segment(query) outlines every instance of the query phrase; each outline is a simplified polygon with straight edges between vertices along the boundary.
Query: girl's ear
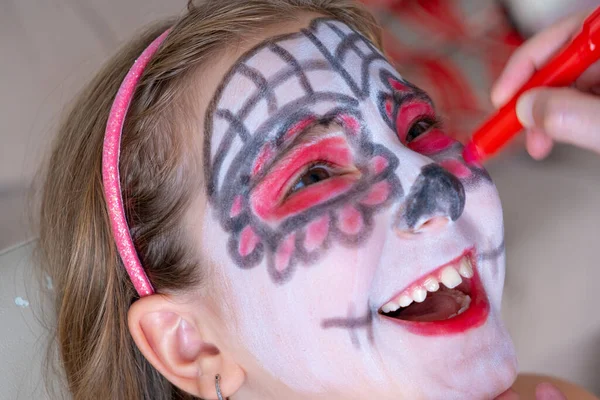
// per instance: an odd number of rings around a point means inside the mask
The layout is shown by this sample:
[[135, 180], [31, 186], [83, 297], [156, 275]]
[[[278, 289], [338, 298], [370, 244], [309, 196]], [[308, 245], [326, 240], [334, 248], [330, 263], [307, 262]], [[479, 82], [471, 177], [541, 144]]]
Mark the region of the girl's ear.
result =
[[205, 326], [200, 326], [194, 321], [201, 321], [203, 316], [189, 314], [185, 307], [166, 296], [155, 294], [140, 299], [133, 303], [128, 312], [128, 323], [130, 332], [137, 346], [147, 360], [165, 377], [176, 386], [194, 396], [206, 399], [217, 399], [215, 380], [216, 374], [220, 375], [220, 386], [223, 397], [231, 396], [240, 389], [245, 380], [245, 373], [235, 361], [212, 343], [209, 338], [214, 338], [215, 333]]

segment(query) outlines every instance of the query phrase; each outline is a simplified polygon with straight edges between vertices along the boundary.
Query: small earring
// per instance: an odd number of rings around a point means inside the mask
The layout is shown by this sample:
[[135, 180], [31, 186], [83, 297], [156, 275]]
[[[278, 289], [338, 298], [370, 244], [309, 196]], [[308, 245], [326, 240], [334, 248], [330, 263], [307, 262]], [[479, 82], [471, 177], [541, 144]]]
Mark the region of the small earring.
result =
[[215, 377], [215, 383], [216, 391], [218, 398], [218, 400], [224, 400], [224, 399], [221, 392], [220, 385], [220, 380], [221, 378], [219, 374], [218, 373]]

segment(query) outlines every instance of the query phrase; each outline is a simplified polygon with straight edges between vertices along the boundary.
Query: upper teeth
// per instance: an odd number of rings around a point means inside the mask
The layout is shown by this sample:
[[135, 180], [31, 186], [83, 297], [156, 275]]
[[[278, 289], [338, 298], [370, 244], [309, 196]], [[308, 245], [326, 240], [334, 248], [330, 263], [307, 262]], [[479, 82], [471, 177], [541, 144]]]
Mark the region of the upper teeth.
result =
[[425, 289], [430, 292], [434, 292], [438, 290], [439, 288], [439, 284], [438, 280], [434, 277], [430, 276], [425, 280], [424, 285]]
[[419, 302], [419, 303], [424, 301], [427, 295], [427, 291], [423, 288], [422, 287], [418, 287], [414, 289], [412, 293], [412, 299], [417, 302]]
[[[421, 303], [425, 300], [428, 292], [436, 292], [440, 286], [440, 282], [450, 289], [457, 287], [462, 283], [463, 277], [468, 279], [473, 277], [474, 273], [470, 258], [464, 255], [458, 262], [443, 267], [415, 283], [398, 295], [393, 299], [382, 306], [382, 311], [386, 313], [395, 311], [402, 307], [408, 307], [413, 301]], [[463, 308], [468, 308], [468, 303]]]
[[441, 282], [446, 286], [451, 289], [459, 285], [462, 281], [461, 277], [458, 272], [455, 268], [451, 266], [446, 266], [441, 272]]
[[470, 260], [466, 257], [462, 257], [459, 268], [459, 274], [464, 277], [467, 278], [472, 278], [474, 274]]

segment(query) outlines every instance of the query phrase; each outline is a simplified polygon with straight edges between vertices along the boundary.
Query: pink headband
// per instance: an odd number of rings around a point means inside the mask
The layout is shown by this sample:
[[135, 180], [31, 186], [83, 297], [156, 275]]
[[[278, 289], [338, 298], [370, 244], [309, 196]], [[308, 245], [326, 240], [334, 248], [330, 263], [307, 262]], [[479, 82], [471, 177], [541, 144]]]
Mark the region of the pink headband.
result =
[[142, 266], [134, 246], [126, 219], [124, 210], [120, 183], [119, 162], [121, 138], [124, 122], [137, 84], [145, 68], [170, 31], [170, 29], [159, 36], [146, 48], [135, 62], [124, 79], [118, 91], [110, 111], [106, 128], [103, 148], [102, 169], [104, 192], [107, 203], [112, 232], [114, 237], [119, 254], [138, 294], [143, 297], [154, 293], [154, 290]]

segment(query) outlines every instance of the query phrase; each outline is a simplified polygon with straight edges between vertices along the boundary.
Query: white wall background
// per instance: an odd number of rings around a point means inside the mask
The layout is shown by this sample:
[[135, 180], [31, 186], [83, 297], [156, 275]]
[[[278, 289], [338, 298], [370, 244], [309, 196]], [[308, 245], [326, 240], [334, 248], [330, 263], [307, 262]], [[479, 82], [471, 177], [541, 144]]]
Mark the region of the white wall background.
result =
[[63, 108], [110, 54], [143, 25], [161, 17], [177, 14], [185, 8], [186, 0], [179, 0], [1, 0], [0, 9], [0, 249], [21, 241], [27, 236], [28, 217], [24, 212], [32, 179], [52, 137]]

